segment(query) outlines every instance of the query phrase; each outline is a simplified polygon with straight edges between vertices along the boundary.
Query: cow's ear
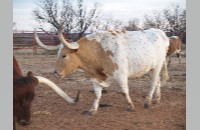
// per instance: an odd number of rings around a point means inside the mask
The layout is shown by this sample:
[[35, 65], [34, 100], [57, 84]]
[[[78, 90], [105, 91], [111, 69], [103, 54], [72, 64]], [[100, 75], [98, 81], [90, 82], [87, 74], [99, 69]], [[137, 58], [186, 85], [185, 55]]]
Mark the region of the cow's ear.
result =
[[28, 71], [27, 74], [27, 76], [32, 77], [33, 75], [32, 71]]

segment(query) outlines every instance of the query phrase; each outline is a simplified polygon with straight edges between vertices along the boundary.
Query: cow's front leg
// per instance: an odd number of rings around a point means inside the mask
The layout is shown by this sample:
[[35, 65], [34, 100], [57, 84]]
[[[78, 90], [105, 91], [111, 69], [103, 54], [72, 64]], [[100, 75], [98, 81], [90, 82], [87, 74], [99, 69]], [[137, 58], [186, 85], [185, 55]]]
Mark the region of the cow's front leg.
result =
[[102, 88], [99, 84], [95, 83], [93, 83], [94, 93], [95, 91], [96, 96], [92, 106], [88, 113], [90, 115], [92, 115], [96, 113], [98, 109], [99, 105], [99, 102], [102, 95]]

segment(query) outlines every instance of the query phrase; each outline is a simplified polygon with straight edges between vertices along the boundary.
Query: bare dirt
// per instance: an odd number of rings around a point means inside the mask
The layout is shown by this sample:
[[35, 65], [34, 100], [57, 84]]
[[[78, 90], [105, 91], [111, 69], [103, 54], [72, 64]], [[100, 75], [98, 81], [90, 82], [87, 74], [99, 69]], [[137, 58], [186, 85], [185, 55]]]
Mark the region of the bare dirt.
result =
[[101, 106], [97, 114], [91, 116], [83, 114], [83, 112], [89, 110], [92, 104], [95, 95], [92, 91], [92, 85], [89, 79], [85, 76], [83, 72], [78, 71], [71, 75], [71, 76], [64, 79], [56, 77], [52, 74], [56, 57], [56, 55], [45, 55], [19, 54], [15, 53], [15, 55], [24, 74], [25, 74], [30, 70], [36, 75], [41, 75], [51, 80], [72, 97], [75, 97], [78, 90], [81, 90], [81, 97], [78, 103], [74, 105], [68, 103], [57, 95], [52, 89], [47, 86], [42, 84], [36, 87], [35, 98], [32, 104], [31, 115], [31, 124], [27, 126], [22, 126], [17, 124], [17, 130], [185, 130], [186, 128], [186, 69], [185, 56], [180, 65], [176, 57], [172, 58], [171, 66], [169, 68], [169, 72], [171, 79], [170, 81], [162, 85], [161, 91], [162, 95], [160, 104], [152, 104], [151, 108], [145, 109], [143, 106], [145, 97], [150, 86], [150, 79], [148, 75], [142, 77], [137, 79], [129, 79], [130, 95], [136, 107], [135, 112], [126, 112], [127, 106], [125, 98], [119, 93], [120, 91], [118, 86], [115, 82], [108, 88], [106, 88], [107, 92], [103, 94], [100, 103]]

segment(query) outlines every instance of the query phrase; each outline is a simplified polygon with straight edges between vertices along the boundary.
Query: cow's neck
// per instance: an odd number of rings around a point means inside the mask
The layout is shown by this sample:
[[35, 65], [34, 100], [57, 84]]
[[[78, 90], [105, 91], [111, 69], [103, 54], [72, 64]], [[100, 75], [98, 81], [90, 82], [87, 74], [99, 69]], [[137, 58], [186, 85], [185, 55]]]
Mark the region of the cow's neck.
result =
[[106, 51], [102, 48], [100, 43], [93, 39], [94, 40], [88, 40], [87, 38], [83, 38], [78, 41], [78, 42], [80, 46], [77, 52], [76, 51], [77, 56], [79, 59], [81, 64], [80, 64], [79, 68], [84, 70], [86, 74], [88, 74], [91, 78], [95, 78], [98, 80], [103, 81], [101, 80], [106, 80], [107, 76], [111, 76], [112, 75], [114, 70], [118, 68], [115, 63], [114, 64], [110, 57], [110, 56], [114, 56], [113, 55], [111, 51]]
[[84, 71], [90, 78], [94, 78], [100, 81], [102, 81], [106, 80], [107, 76], [105, 75], [103, 65], [102, 67], [100, 63], [99, 65], [99, 61], [95, 59], [99, 59], [90, 55], [92, 55], [92, 53], [90, 54], [89, 52], [88, 54], [84, 53], [78, 52], [78, 56], [80, 61], [79, 63], [80, 63], [78, 68], [84, 70]]

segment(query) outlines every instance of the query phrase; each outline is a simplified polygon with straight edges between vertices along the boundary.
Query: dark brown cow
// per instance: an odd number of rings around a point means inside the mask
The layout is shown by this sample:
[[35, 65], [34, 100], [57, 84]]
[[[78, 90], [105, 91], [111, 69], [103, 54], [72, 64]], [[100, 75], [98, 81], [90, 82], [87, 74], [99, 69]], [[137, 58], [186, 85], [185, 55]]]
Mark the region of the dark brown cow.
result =
[[[32, 76], [34, 75], [32, 73], [30, 70], [27, 74], [27, 76], [23, 76], [18, 64], [14, 56], [13, 59], [13, 121], [15, 122], [15, 117], [17, 121], [20, 124], [24, 125], [28, 125], [30, 122], [30, 109], [31, 103], [34, 97], [34, 92], [35, 86], [39, 83], [37, 78]], [[15, 123], [14, 124], [14, 130], [15, 128]]]
[[14, 130], [15, 130], [15, 121], [16, 119], [18, 123], [22, 125], [28, 125], [30, 122], [30, 114], [31, 102], [33, 101], [35, 93], [35, 86], [39, 84], [39, 83], [43, 83], [47, 85], [53, 89], [59, 95], [64, 99], [70, 103], [74, 103], [78, 100], [79, 94], [79, 92], [76, 99], [72, 99], [67, 95], [57, 86], [54, 83], [47, 79], [43, 77], [39, 76], [33, 76], [32, 72], [30, 71], [29, 70], [26, 76], [23, 76], [18, 64], [14, 56], [13, 57], [13, 126]]

